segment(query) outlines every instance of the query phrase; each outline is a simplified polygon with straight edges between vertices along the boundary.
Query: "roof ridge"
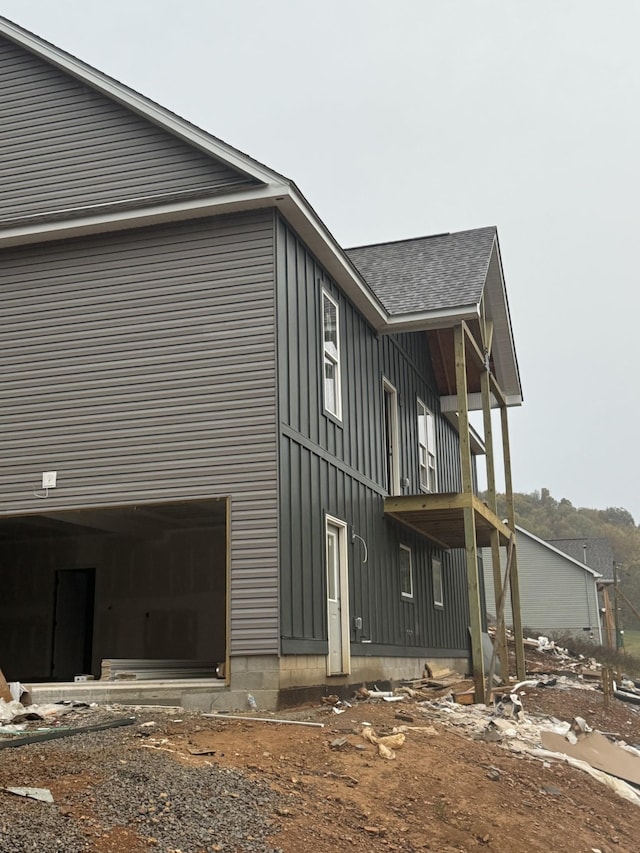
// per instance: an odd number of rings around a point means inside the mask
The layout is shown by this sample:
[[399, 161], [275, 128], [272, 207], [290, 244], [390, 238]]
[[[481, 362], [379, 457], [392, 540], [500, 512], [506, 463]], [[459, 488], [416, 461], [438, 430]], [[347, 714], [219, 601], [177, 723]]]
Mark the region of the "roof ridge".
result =
[[368, 244], [363, 244], [355, 246], [347, 247], [343, 250], [350, 251], [357, 249], [371, 248], [379, 246], [386, 246], [433, 239], [444, 237], [449, 237], [472, 233], [476, 233], [482, 231], [497, 231], [497, 227], [493, 225], [489, 226], [482, 226], [477, 228], [463, 229], [459, 231], [449, 232], [444, 232], [399, 239]]

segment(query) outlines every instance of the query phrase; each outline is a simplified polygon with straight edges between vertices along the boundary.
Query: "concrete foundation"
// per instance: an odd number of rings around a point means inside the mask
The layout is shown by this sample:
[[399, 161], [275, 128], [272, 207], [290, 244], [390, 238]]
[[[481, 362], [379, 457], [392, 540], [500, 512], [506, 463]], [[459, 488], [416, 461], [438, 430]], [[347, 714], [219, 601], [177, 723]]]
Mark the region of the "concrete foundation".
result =
[[[297, 655], [293, 656], [240, 656], [231, 659], [231, 685], [227, 686], [223, 681], [211, 679], [194, 679], [45, 683], [28, 685], [33, 703], [38, 704], [67, 700], [126, 705], [158, 705], [205, 711], [249, 711], [248, 695], [252, 695], [261, 710], [273, 710], [300, 702], [319, 701], [321, 696], [334, 693], [348, 698], [356, 686], [375, 683], [382, 688], [394, 687], [401, 681], [422, 677], [424, 662], [423, 658], [379, 657], [352, 657], [351, 674], [342, 676], [326, 676], [326, 656]], [[466, 658], [443, 658], [427, 660], [436, 678], [439, 671], [454, 670], [463, 675], [469, 666]]]

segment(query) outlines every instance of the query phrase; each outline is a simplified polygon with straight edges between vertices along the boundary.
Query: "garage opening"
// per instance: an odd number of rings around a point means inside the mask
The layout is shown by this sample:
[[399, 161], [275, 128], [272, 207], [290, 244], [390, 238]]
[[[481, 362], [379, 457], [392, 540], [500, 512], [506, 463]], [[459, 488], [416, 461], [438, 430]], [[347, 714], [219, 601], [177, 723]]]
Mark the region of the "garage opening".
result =
[[[177, 661], [211, 663], [225, 661], [227, 649], [227, 499], [208, 500], [59, 512], [1, 519], [0, 528], [0, 666], [8, 680], [25, 682], [72, 681], [77, 674], [100, 678], [103, 660]], [[180, 678], [179, 669], [171, 674]]]

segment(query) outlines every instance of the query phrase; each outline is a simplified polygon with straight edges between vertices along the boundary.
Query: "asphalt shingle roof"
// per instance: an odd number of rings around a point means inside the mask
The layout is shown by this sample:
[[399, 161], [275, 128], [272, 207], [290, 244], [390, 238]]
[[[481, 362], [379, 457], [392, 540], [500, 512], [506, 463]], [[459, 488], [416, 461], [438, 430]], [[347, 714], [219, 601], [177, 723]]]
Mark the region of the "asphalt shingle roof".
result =
[[459, 232], [351, 248], [346, 253], [390, 315], [454, 308], [478, 303], [481, 298], [496, 232], [495, 226]]

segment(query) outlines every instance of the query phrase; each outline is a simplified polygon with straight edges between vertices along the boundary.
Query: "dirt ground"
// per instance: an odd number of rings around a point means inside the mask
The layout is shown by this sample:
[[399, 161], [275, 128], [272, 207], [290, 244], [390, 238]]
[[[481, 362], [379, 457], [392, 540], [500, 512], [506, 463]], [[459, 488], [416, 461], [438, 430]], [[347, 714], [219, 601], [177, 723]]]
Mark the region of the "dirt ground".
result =
[[[165, 711], [145, 712], [139, 717], [156, 725], [119, 729], [129, 755], [150, 748], [167, 761], [199, 768], [212, 764], [235, 769], [279, 792], [279, 803], [271, 817], [274, 829], [268, 843], [285, 853], [333, 853], [354, 848], [366, 851], [472, 851], [479, 848], [507, 853], [527, 851], [581, 853], [621, 851], [636, 853], [640, 848], [640, 807], [625, 801], [583, 772], [556, 763], [546, 768], [542, 762], [513, 754], [497, 744], [472, 739], [421, 712], [409, 699], [403, 703], [361, 702], [337, 716], [328, 705], [296, 709], [276, 716], [323, 723], [323, 728], [207, 718], [197, 714], [170, 714]], [[58, 749], [48, 754], [44, 746], [35, 751], [18, 748], [0, 752], [0, 785], [8, 784], [4, 771], [10, 763], [12, 776], [51, 789], [58, 807], [67, 818], [90, 827], [91, 849], [99, 853], [142, 853], [152, 846], [132, 825], [102, 832], [90, 805], [97, 778], [84, 771], [76, 750]], [[615, 700], [609, 710], [604, 707], [602, 694], [594, 690], [557, 688], [527, 689], [523, 698], [525, 710], [569, 720], [580, 714], [594, 727], [622, 735], [627, 742], [640, 744], [640, 709]], [[382, 736], [398, 725], [432, 727], [435, 732], [409, 729], [395, 760], [384, 760], [360, 734], [365, 720]], [[413, 722], [396, 718], [397, 713], [414, 718]]]

